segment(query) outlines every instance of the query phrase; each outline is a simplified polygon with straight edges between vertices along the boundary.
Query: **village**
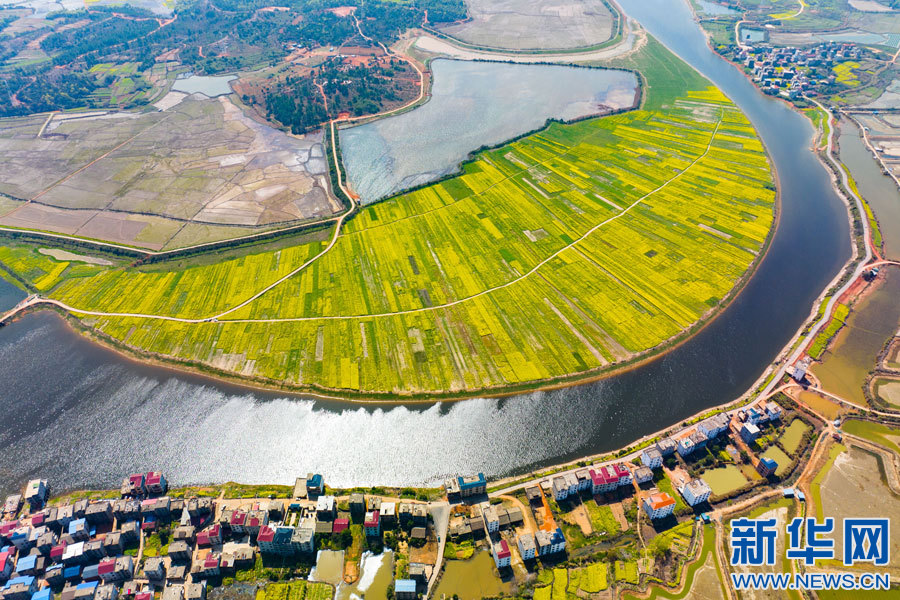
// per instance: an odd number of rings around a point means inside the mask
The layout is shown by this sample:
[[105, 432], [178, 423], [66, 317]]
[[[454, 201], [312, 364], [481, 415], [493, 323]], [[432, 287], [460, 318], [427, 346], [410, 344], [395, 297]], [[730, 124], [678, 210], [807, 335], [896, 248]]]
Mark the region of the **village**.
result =
[[[31, 480], [22, 493], [7, 497], [0, 529], [0, 599], [16, 600], [201, 600], [236, 581], [267, 583], [310, 578], [320, 550], [342, 552], [343, 564], [337, 582], [310, 584], [332, 588], [358, 580], [361, 554], [394, 552], [390, 591], [396, 599], [451, 596], [455, 577], [444, 572], [478, 553], [492, 557], [493, 576], [509, 590], [539, 584], [543, 574], [562, 565], [596, 561], [595, 551], [612, 541], [620, 547], [614, 569], [629, 573], [619, 585], [638, 584], [638, 572], [664, 576], [693, 547], [692, 543], [718, 504], [758, 492], [761, 485], [777, 490], [790, 478], [807, 444], [781, 443], [797, 426], [807, 433], [827, 424], [811, 422], [801, 409], [786, 411], [777, 402], [764, 400], [732, 412], [717, 412], [611, 460], [589, 464], [583, 462], [540, 477], [491, 488], [484, 474], [452, 477], [439, 489], [336, 490], [326, 487], [324, 475], [311, 473], [269, 495], [229, 497], [223, 488], [216, 497], [197, 492], [203, 488], [171, 489], [163, 473], [151, 472], [128, 475], [117, 494], [95, 492], [52, 499], [48, 480]], [[641, 556], [632, 542], [651, 544], [655, 536], [669, 540], [653, 561]], [[784, 488], [783, 495], [793, 497], [795, 490]], [[681, 536], [682, 545], [668, 543]]]
[[831, 94], [839, 88], [836, 84], [847, 83], [851, 68], [860, 66], [858, 61], [864, 57], [865, 51], [854, 43], [826, 42], [815, 46], [802, 48], [792, 47], [775, 47], [763, 44], [753, 45], [738, 45], [733, 48], [732, 60], [742, 66], [764, 93], [786, 97], [793, 101], [808, 96], [816, 96], [822, 93]]

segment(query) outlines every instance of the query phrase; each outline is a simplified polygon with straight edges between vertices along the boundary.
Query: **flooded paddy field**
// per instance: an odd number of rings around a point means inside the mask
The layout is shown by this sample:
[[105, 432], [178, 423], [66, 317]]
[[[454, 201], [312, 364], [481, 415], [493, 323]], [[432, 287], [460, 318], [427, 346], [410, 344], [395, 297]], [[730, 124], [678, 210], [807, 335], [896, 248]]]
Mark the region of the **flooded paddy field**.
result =
[[556, 49], [584, 47], [603, 43], [614, 35], [614, 17], [605, 2], [601, 0], [466, 0], [469, 18], [466, 22], [442, 27], [442, 31], [465, 42], [481, 46], [519, 50], [530, 49]]
[[542, 126], [550, 118], [567, 120], [631, 106], [635, 99], [637, 80], [631, 72], [544, 65], [517, 65], [504, 63], [470, 62], [442, 59], [432, 62], [434, 81], [431, 100], [410, 112], [340, 131], [340, 141], [343, 159], [351, 186], [366, 204], [454, 172], [471, 152], [483, 146], [495, 145]]
[[[867, 518], [882, 518], [886, 516], [900, 514], [900, 498], [893, 494], [880, 475], [879, 459], [874, 455], [856, 448], [851, 449], [837, 455], [831, 467], [825, 475], [819, 490], [824, 517], [833, 517], [837, 521], [844, 517]], [[893, 527], [890, 533], [890, 562], [887, 569], [895, 574], [900, 570], [900, 531]], [[833, 535], [836, 547], [843, 548], [843, 528], [836, 527]]]
[[823, 357], [821, 363], [814, 366], [812, 370], [822, 383], [823, 388], [849, 401], [865, 406], [864, 386], [868, 373], [874, 369], [876, 357], [890, 338], [894, 336], [900, 323], [900, 303], [896, 302], [900, 294], [900, 269], [890, 268], [885, 271], [883, 282], [859, 302]]
[[[862, 195], [870, 205], [877, 218], [884, 242], [884, 258], [900, 260], [900, 190], [892, 178], [883, 174], [881, 167], [866, 146], [857, 127], [851, 123], [842, 122], [839, 139], [840, 151], [840, 159], [850, 171]], [[895, 141], [900, 152], [900, 135]], [[878, 138], [873, 138], [873, 143], [878, 144]], [[899, 127], [896, 134], [900, 134]]]

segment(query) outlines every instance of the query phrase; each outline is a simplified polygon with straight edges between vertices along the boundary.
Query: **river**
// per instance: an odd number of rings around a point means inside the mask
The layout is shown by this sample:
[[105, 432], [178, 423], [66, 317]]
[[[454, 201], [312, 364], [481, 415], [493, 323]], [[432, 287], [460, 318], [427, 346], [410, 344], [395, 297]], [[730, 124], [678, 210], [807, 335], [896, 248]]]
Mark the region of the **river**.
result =
[[0, 488], [8, 489], [33, 475], [47, 476], [56, 488], [118, 485], [121, 476], [132, 469], [162, 469], [175, 484], [231, 480], [288, 483], [299, 473], [322, 471], [331, 486], [434, 483], [456, 472], [484, 471], [489, 476], [504, 475], [619, 447], [708, 407], [729, 401], [743, 393], [772, 361], [809, 314], [812, 303], [850, 255], [846, 210], [831, 187], [826, 171], [809, 149], [813, 130], [808, 121], [781, 102], [761, 95], [741, 73], [710, 51], [687, 6], [679, 0], [619, 0], [624, 9], [675, 52], [709, 77], [745, 111], [764, 139], [779, 172], [782, 200], [780, 222], [769, 253], [740, 296], [713, 322], [685, 344], [650, 364], [602, 381], [551, 392], [425, 406], [367, 407], [250, 391], [133, 362], [95, 346], [68, 329], [58, 317], [47, 313], [32, 315], [0, 331], [0, 409], [7, 425], [0, 434]]

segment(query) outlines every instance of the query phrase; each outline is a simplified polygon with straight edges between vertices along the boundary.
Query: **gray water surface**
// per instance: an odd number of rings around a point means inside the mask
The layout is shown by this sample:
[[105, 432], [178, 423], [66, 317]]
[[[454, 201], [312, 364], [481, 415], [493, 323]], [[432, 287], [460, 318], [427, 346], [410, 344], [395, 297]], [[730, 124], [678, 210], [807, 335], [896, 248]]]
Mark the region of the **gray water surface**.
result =
[[339, 135], [344, 164], [352, 188], [366, 204], [455, 172], [469, 153], [483, 146], [495, 145], [542, 126], [550, 118], [569, 120], [598, 113], [608, 106], [618, 108], [632, 105], [637, 87], [635, 74], [626, 71], [556, 66], [464, 61], [441, 59], [431, 63], [434, 80], [430, 101], [411, 111], [340, 131]]
[[203, 94], [211, 98], [216, 96], [229, 94], [232, 92], [229, 82], [237, 78], [235, 75], [219, 76], [206, 76], [192, 75], [188, 77], [176, 79], [172, 87], [172, 91], [178, 91], [190, 94], [197, 93]]

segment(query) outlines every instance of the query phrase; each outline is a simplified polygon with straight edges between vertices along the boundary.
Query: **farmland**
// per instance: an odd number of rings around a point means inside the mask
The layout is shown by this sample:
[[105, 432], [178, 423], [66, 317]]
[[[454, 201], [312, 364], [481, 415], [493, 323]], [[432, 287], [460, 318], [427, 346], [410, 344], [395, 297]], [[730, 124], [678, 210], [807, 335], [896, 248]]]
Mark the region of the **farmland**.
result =
[[157, 250], [246, 235], [287, 223], [327, 218], [341, 208], [328, 192], [327, 169], [320, 133], [297, 139], [247, 117], [229, 99], [202, 99], [180, 96], [171, 107], [154, 113], [102, 112], [0, 119], [0, 169], [4, 174], [0, 192], [18, 201], [0, 213], [0, 224], [23, 229], [47, 230]]
[[[764, 151], [745, 117], [719, 92], [654, 43], [630, 62], [639, 65], [648, 81], [643, 110], [550, 127], [504, 146], [482, 152], [465, 165], [461, 175], [364, 208], [345, 226], [332, 249], [306, 268], [240, 309], [223, 314], [301, 265], [326, 245], [316, 242], [194, 265], [104, 268], [81, 264], [60, 270], [53, 259], [25, 245], [7, 245], [0, 260], [34, 288], [77, 309], [198, 319], [219, 316], [215, 322], [187, 323], [140, 317], [100, 316], [81, 319], [111, 342], [196, 367], [249, 377], [268, 384], [362, 396], [464, 394], [486, 389], [517, 389], [607, 371], [665, 348], [718, 308], [762, 252], [773, 221], [775, 190]], [[672, 71], [682, 76], [673, 85]]]

